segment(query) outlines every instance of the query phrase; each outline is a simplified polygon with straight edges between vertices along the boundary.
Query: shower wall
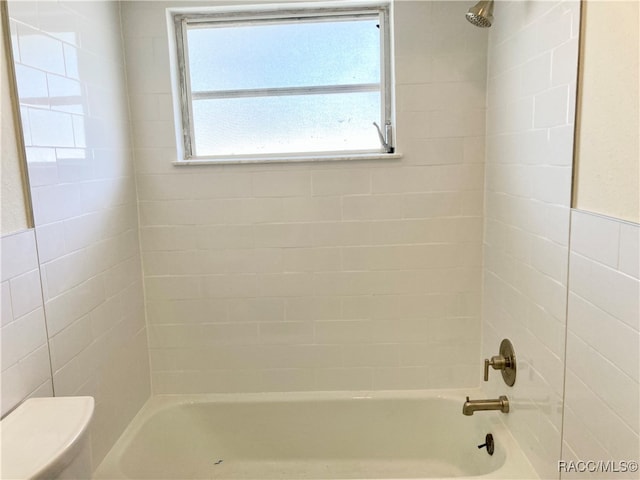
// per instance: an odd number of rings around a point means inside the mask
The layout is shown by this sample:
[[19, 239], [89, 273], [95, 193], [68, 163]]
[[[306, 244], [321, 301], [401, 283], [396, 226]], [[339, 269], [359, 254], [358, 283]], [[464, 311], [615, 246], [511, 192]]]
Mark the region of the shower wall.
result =
[[472, 3], [397, 1], [394, 7], [397, 119], [397, 148], [405, 156], [400, 160], [264, 165], [173, 166], [176, 154], [165, 9], [185, 2], [123, 2], [122, 11], [134, 137], [153, 392], [160, 393], [381, 389], [409, 389], [477, 386], [479, 381], [481, 261], [485, 125], [486, 31], [470, 27], [463, 15]]
[[[579, 210], [572, 210], [570, 275], [569, 281], [568, 330], [567, 345], [562, 459], [566, 461], [591, 459], [620, 461], [636, 459], [640, 448], [640, 318], [640, 225]], [[597, 472], [587, 478], [638, 478], [638, 472], [609, 473]], [[583, 474], [563, 473], [561, 478], [585, 478]]]
[[564, 369], [570, 200], [579, 24], [579, 1], [531, 2], [496, 2], [496, 21], [490, 35], [488, 54], [487, 139], [485, 206], [483, 315], [483, 357], [496, 356], [501, 338], [509, 338], [514, 345], [518, 361], [518, 376], [514, 388], [506, 387], [498, 371], [490, 373], [490, 382], [484, 386], [489, 396], [508, 394], [513, 410], [504, 419], [542, 479], [558, 478], [557, 462], [560, 457]]
[[[149, 375], [133, 164], [130, 150], [128, 112], [118, 2], [35, 2], [9, 1], [11, 32], [35, 219], [36, 252], [32, 256], [39, 264], [55, 396], [92, 395], [96, 401], [91, 440], [94, 467], [99, 462], [150, 394]], [[20, 335], [35, 335], [24, 326]], [[24, 375], [23, 379], [31, 381], [33, 376]]]

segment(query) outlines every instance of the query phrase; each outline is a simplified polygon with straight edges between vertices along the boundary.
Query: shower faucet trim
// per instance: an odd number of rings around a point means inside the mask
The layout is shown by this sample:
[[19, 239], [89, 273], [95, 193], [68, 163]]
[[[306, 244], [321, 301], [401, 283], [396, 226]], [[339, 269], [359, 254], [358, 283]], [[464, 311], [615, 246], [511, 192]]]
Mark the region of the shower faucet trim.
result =
[[496, 399], [470, 400], [467, 395], [462, 411], [463, 415], [469, 416], [473, 415], [475, 411], [481, 411], [498, 410], [505, 414], [509, 412], [509, 399], [503, 395]]

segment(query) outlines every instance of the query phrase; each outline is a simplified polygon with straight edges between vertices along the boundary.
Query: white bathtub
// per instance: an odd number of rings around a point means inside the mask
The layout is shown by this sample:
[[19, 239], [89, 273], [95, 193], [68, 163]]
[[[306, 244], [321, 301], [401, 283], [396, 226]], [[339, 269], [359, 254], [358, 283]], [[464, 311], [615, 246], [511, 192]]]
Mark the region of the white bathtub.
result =
[[[533, 479], [538, 478], [513, 438], [499, 420], [500, 412], [479, 412], [470, 417], [461, 414], [465, 394], [481, 399], [479, 391], [429, 392], [323, 393], [163, 396], [152, 397], [135, 418], [96, 471], [96, 479], [400, 479], [469, 478], [502, 479]], [[495, 438], [495, 452], [493, 456], [476, 446], [483, 443], [487, 432]]]

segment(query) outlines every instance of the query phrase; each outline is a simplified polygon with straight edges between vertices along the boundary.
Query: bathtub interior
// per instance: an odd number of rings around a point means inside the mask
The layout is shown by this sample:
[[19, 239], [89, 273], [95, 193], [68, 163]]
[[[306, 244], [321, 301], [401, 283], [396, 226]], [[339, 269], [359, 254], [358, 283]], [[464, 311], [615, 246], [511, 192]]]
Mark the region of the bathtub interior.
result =
[[505, 463], [505, 449], [498, 439], [493, 457], [478, 446], [496, 426], [485, 417], [466, 417], [461, 414], [461, 403], [441, 398], [391, 399], [377, 398], [350, 398], [295, 401], [273, 400], [250, 401], [182, 402], [166, 408], [157, 409], [144, 420], [136, 421], [120, 440], [119, 454], [112, 453], [97, 478], [116, 478], [161, 479], [189, 479], [212, 478], [239, 479], [306, 479], [443, 478], [484, 475], [496, 471]]

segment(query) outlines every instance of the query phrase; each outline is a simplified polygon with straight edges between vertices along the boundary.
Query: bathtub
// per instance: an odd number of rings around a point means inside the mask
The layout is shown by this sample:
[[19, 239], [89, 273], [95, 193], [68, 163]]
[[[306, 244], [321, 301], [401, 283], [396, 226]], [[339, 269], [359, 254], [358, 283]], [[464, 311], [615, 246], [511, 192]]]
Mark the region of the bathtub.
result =
[[[116, 443], [94, 474], [94, 479], [278, 479], [433, 479], [442, 478], [531, 479], [538, 478], [513, 438], [499, 420], [500, 412], [480, 412], [470, 417], [461, 414], [465, 394], [482, 399], [481, 393], [469, 390], [444, 392], [308, 393], [218, 395], [156, 396], [149, 400]], [[491, 433], [495, 441], [495, 453], [491, 456], [477, 445], [484, 443], [486, 433]]]

